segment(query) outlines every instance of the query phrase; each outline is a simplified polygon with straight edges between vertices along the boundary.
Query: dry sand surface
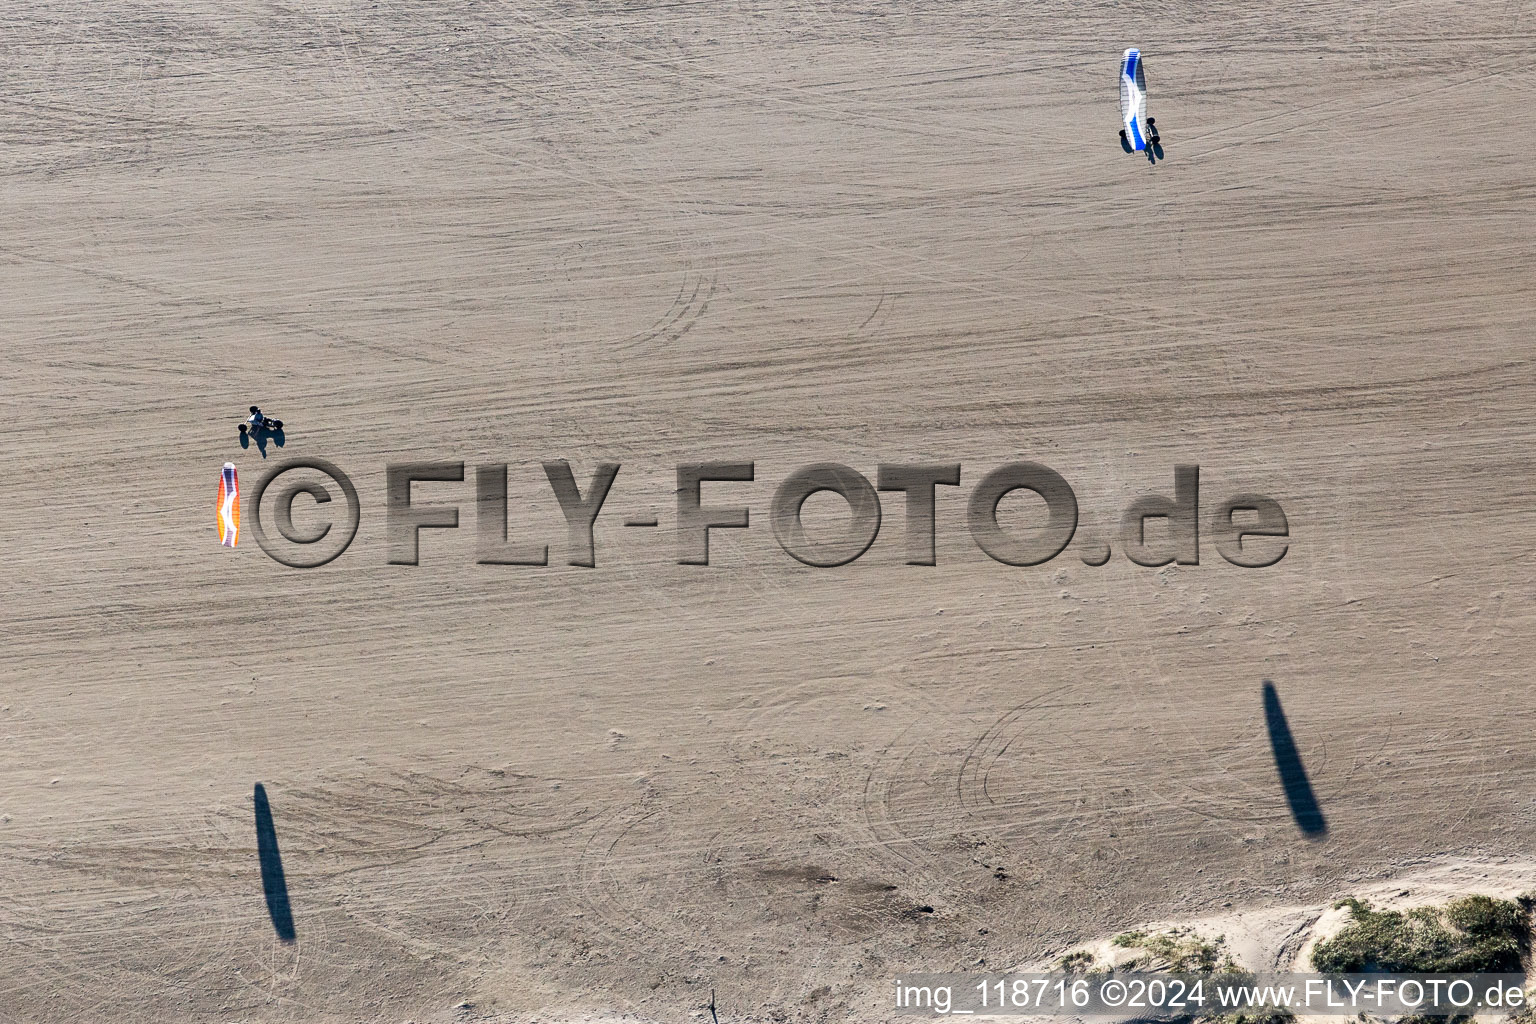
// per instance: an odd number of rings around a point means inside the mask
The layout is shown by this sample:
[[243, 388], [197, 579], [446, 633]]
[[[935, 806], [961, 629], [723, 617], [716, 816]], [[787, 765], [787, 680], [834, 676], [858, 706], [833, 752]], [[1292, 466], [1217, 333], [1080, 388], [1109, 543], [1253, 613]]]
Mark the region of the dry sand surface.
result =
[[[1449, 857], [1529, 858], [1536, 833], [1536, 714], [1532, 702], [1536, 233], [1531, 2], [1033, 4], [19, 3], [0, 13], [0, 345], [0, 538], [5, 560], [0, 708], [0, 1021], [689, 1020], [717, 993], [721, 1021], [884, 1020], [893, 973], [1016, 965], [1137, 922], [1322, 901]], [[1113, 539], [1120, 510], [1198, 462], [1205, 510], [1238, 490], [1272, 494], [1291, 517], [1290, 553], [1270, 569], [1236, 569], [1205, 540], [1199, 566], [1085, 565], [1076, 547], [1032, 569], [990, 561], [965, 531], [966, 496], [986, 471], [1019, 458], [1048, 464], [1076, 487], [1083, 535]], [[778, 549], [766, 515], [779, 480], [815, 462], [962, 462], [962, 487], [939, 489], [937, 567], [905, 565], [903, 497], [887, 493], [880, 539], [853, 565], [812, 570]], [[234, 552], [218, 546], [213, 505], [220, 463], [234, 460], [248, 495], [265, 467], [291, 455], [329, 458], [356, 479], [363, 520], [350, 550], [318, 570], [284, 569], [245, 535]], [[407, 459], [508, 463], [512, 539], [551, 544], [549, 568], [475, 565], [472, 482], [418, 484], [418, 498], [458, 501], [464, 529], [424, 532], [419, 567], [386, 564], [384, 466]], [[754, 482], [706, 485], [706, 503], [752, 507], [752, 528], [713, 534], [711, 567], [676, 564], [674, 466], [704, 459], [755, 460]], [[597, 525], [597, 568], [566, 566], [565, 526], [538, 463], [564, 457], [584, 487], [599, 462], [623, 464]], [[1262, 681], [1273, 681], [1328, 830], [1309, 841], [1288, 810], [1266, 727]], [[1164, 161], [1120, 152], [1115, 68], [1124, 46], [1143, 47]], [[258, 781], [268, 796], [297, 940], [281, 943], [263, 897], [252, 796]], [[288, 424], [284, 448], [240, 448], [234, 425], [253, 401]], [[838, 522], [835, 498], [806, 506], [814, 523]]]

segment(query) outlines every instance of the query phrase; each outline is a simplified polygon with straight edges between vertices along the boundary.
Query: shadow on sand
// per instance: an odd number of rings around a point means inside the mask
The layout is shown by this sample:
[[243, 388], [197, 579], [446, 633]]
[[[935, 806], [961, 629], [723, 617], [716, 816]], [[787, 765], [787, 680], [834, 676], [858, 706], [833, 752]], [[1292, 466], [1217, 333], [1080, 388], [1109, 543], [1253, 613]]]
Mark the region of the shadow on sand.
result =
[[[1166, 157], [1160, 143], [1149, 143], [1143, 151], [1146, 155], [1150, 163], [1154, 164]], [[1123, 152], [1129, 154], [1136, 152], [1126, 135], [1122, 132], [1119, 139]]]
[[[279, 448], [285, 447], [285, 435], [283, 429], [271, 430], [263, 428], [255, 433], [255, 438], [258, 449], [263, 458], [267, 457], [267, 445], [269, 440]], [[240, 444], [243, 449], [249, 449], [251, 441], [251, 432], [240, 434]]]
[[271, 921], [278, 937], [284, 943], [293, 943], [296, 936], [285, 877], [266, 791], [261, 783], [256, 783], [254, 789], [255, 821], [260, 869], [265, 899]]
[[1263, 700], [1268, 734], [1280, 781], [1293, 818], [1303, 834], [1310, 839], [1318, 840], [1327, 836], [1328, 827], [1314, 793], [1290, 730], [1276, 690], [1272, 682], [1265, 680], [1263, 684]]

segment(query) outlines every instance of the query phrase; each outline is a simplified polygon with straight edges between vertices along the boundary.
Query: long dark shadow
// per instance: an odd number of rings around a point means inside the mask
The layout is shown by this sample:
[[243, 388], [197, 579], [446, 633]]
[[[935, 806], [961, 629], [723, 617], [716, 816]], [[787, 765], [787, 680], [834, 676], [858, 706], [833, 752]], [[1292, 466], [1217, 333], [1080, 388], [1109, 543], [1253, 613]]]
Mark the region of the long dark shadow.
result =
[[279, 939], [286, 943], [294, 942], [296, 936], [282, 863], [266, 791], [261, 783], [256, 783], [254, 790], [255, 820], [258, 846], [258, 855], [265, 899], [270, 918]]
[[1267, 728], [1279, 778], [1293, 818], [1304, 835], [1312, 839], [1321, 839], [1327, 835], [1328, 827], [1303, 765], [1275, 688], [1271, 681], [1265, 680], [1263, 684], [1263, 697]]

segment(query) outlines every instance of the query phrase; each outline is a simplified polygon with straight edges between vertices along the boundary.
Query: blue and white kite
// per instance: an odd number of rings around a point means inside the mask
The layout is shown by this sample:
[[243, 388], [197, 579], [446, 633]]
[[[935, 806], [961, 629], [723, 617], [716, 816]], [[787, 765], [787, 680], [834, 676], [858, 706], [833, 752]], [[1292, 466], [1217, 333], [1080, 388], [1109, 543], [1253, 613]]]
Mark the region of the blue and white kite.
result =
[[1145, 151], [1150, 145], [1160, 141], [1155, 128], [1155, 120], [1146, 117], [1146, 85], [1140, 50], [1130, 47], [1123, 55], [1120, 71], [1121, 114], [1124, 126], [1120, 133], [1122, 139], [1135, 151]]

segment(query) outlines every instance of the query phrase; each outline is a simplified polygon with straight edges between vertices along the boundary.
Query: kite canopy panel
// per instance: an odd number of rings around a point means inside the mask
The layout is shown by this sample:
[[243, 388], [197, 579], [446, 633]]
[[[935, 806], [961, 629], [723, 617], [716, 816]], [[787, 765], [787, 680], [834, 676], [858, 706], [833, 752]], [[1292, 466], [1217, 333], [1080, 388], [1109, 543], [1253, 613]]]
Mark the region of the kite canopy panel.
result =
[[1148, 145], [1149, 132], [1146, 127], [1145, 79], [1140, 52], [1137, 48], [1126, 49], [1123, 56], [1120, 71], [1121, 113], [1126, 140], [1134, 150], [1145, 150]]
[[236, 468], [232, 463], [226, 462], [223, 467], [219, 487], [216, 507], [221, 545], [232, 548], [237, 545], [240, 513], [240, 501]]

